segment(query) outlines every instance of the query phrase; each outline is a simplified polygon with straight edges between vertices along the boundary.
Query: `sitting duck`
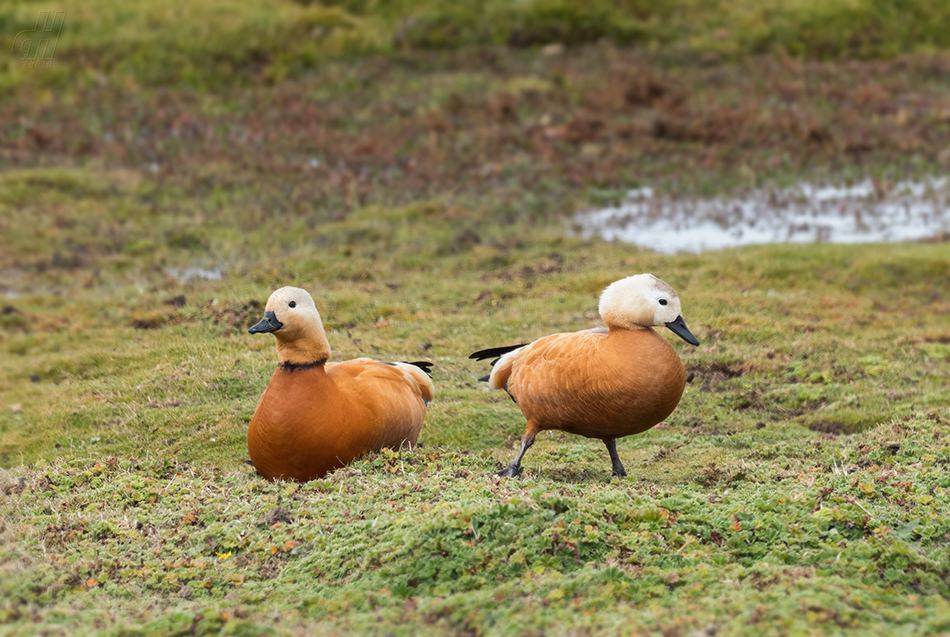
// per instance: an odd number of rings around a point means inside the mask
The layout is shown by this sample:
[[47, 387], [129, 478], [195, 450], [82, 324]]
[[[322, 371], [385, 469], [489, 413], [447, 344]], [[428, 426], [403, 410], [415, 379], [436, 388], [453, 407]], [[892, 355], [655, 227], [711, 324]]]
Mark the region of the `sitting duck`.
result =
[[252, 334], [271, 333], [276, 337], [278, 365], [257, 406], [248, 431], [248, 448], [254, 468], [268, 480], [290, 480], [302, 482], [321, 477], [370, 451], [415, 445], [434, 391], [428, 362], [381, 362], [365, 357], [338, 363], [330, 362], [331, 350], [319, 313], [310, 294], [304, 289], [283, 286], [269, 297], [262, 320], [248, 330]]

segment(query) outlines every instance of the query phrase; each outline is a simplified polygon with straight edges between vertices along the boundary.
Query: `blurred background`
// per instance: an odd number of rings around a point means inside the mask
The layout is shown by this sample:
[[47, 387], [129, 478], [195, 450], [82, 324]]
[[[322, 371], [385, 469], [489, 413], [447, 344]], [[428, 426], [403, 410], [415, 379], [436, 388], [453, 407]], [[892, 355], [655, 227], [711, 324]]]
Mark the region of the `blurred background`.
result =
[[[731, 1], [544, 0], [471, 2], [145, 1], [91, 0], [79, 3], [6, 2], [0, 10], [0, 247], [0, 344], [7, 350], [0, 387], [0, 459], [5, 463], [112, 442], [113, 449], [153, 448], [230, 459], [241, 451], [247, 420], [272, 366], [272, 343], [245, 335], [272, 289], [297, 284], [313, 291], [339, 354], [441, 359], [449, 399], [432, 414], [431, 442], [495, 445], [520, 435], [517, 415], [486, 411], [470, 377], [484, 372], [456, 362], [474, 349], [597, 324], [596, 293], [621, 276], [652, 269], [681, 292], [689, 323], [712, 347], [684, 354], [697, 371], [733, 382], [753, 357], [765, 361], [762, 337], [787, 333], [788, 301], [801, 292], [800, 325], [831, 312], [820, 300], [847, 292], [859, 299], [940, 298], [949, 266], [936, 256], [948, 230], [946, 168], [950, 157], [950, 4], [933, 0]], [[871, 425], [879, 403], [842, 403], [831, 393], [791, 390], [787, 417], [851, 432]], [[744, 307], [765, 322], [730, 342], [731, 310]], [[834, 376], [827, 355], [785, 374]], [[834, 244], [922, 241], [883, 248], [847, 250]], [[769, 343], [791, 360], [811, 346]], [[940, 360], [945, 343], [936, 337], [923, 344]], [[747, 292], [774, 295], [745, 307]]]
[[[327, 0], [93, 0], [48, 2], [0, 1], [0, 623], [13, 634], [665, 634], [948, 634], [950, 516], [950, 266], [947, 168], [950, 163], [950, 3], [945, 0]], [[508, 397], [476, 381], [489, 367], [466, 358], [471, 352], [598, 325], [597, 296], [613, 280], [650, 271], [677, 289], [696, 348], [662, 329], [688, 369], [687, 391], [668, 420], [617, 445], [630, 478], [612, 481], [601, 441], [545, 431], [531, 449], [521, 481], [490, 478], [516, 455], [525, 421]], [[436, 388], [416, 450], [378, 452], [307, 485], [263, 482], [246, 463], [248, 423], [276, 365], [273, 336], [248, 334], [272, 290], [288, 284], [312, 292], [336, 359], [432, 360]]]

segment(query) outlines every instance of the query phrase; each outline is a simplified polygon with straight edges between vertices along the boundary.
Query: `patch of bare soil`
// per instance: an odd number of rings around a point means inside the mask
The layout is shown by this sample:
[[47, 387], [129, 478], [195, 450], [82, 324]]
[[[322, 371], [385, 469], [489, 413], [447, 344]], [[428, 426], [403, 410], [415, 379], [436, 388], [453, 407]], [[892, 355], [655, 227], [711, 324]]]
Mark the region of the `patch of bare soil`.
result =
[[[331, 68], [270, 87], [236, 89], [221, 97], [239, 109], [201, 108], [190, 90], [127, 91], [118, 85], [92, 88], [72, 99], [40, 101], [14, 97], [0, 109], [2, 119], [20, 124], [0, 129], [0, 168], [77, 163], [94, 159], [129, 166], [151, 166], [154, 182], [179, 184], [194, 193], [210, 192], [223, 183], [242, 184], [268, 175], [280, 178], [290, 196], [261, 203], [260, 218], [248, 218], [252, 224], [281, 211], [348, 209], [377, 199], [381, 192], [406, 202], [440, 192], [533, 192], [542, 197], [552, 183], [571, 188], [627, 184], [632, 173], [643, 179], [737, 170], [796, 171], [815, 165], [860, 165], [918, 158], [937, 164], [950, 162], [950, 98], [943, 83], [950, 70], [950, 55], [936, 55], [867, 62], [801, 62], [780, 58], [756, 58], [737, 64], [667, 66], [641, 51], [591, 47], [560, 56], [503, 55], [499, 64], [487, 66], [468, 52], [419, 55], [411, 70], [395, 59], [361, 62], [365, 83], [326, 97], [326, 87], [334, 84]], [[561, 204], [500, 213], [511, 216], [565, 214], [572, 203], [551, 192]], [[409, 81], [428, 70], [444, 80], [429, 86]], [[106, 132], [87, 125], [90, 118], [109, 123]], [[481, 239], [467, 234], [456, 239], [464, 247]], [[351, 125], [354, 108], [361, 112], [359, 127]]]
[[687, 367], [687, 383], [698, 385], [704, 391], [715, 391], [725, 381], [744, 375], [750, 371], [750, 366], [746, 363], [737, 362], [729, 364], [717, 362]]

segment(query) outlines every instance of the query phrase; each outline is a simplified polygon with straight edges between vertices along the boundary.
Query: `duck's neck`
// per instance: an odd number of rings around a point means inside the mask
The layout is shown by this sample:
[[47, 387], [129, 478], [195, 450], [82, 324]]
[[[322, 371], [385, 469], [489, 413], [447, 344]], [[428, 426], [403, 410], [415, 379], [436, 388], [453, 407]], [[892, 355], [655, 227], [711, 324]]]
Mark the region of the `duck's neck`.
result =
[[617, 334], [625, 332], [635, 332], [652, 329], [650, 327], [633, 323], [629, 323], [624, 325], [610, 324], [607, 325], [610, 334]]
[[321, 365], [327, 361], [331, 354], [331, 349], [322, 325], [317, 325], [304, 336], [286, 340], [281, 338], [278, 333], [277, 343], [278, 363], [281, 367], [290, 368], [307, 367]]

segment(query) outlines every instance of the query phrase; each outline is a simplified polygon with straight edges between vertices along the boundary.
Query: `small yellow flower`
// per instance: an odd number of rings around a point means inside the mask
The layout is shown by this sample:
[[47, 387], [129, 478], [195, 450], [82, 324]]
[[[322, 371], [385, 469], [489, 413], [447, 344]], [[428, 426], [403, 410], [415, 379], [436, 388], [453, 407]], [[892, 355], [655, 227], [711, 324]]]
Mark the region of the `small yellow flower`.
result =
[[217, 556], [219, 560], [223, 560], [226, 559], [232, 555], [232, 551], [229, 551], [225, 553], [218, 553]]

